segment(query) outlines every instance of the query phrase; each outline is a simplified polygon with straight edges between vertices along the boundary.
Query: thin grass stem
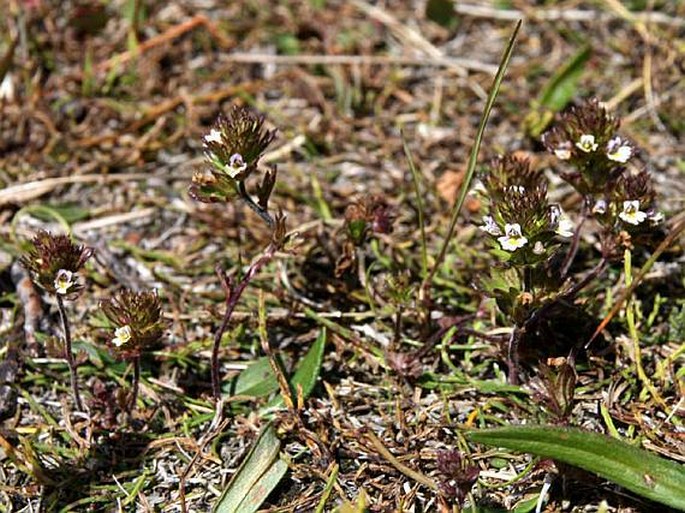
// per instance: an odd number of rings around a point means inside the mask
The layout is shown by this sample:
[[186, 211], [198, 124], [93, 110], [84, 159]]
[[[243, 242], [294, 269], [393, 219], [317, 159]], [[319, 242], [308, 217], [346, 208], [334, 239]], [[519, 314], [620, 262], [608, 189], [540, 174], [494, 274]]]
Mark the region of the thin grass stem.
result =
[[441, 248], [431, 270], [421, 283], [421, 290], [424, 298], [426, 290], [431, 284], [438, 269], [444, 260], [446, 253], [451, 241], [458, 217], [464, 202], [476, 169], [477, 160], [483, 137], [484, 131], [505, 74], [508, 65], [512, 55], [514, 45], [523, 20], [518, 20], [502, 57], [479, 124], [474, 144], [471, 150], [466, 172], [458, 197], [452, 208], [450, 223]]

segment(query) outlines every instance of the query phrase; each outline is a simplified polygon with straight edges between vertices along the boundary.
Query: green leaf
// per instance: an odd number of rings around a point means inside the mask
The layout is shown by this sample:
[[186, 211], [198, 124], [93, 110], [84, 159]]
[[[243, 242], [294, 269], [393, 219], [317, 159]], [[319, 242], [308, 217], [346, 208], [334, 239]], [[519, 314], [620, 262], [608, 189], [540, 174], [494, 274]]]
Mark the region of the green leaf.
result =
[[591, 56], [592, 50], [589, 45], [585, 45], [553, 75], [549, 80], [538, 97], [533, 103], [533, 109], [526, 117], [524, 121], [525, 131], [532, 137], [537, 138], [547, 127], [552, 120], [555, 113], [564, 109], [577, 93], [577, 84], [581, 77], [587, 63]]
[[296, 55], [301, 53], [301, 47], [299, 39], [295, 36], [291, 34], [283, 34], [275, 36], [275, 43], [279, 54], [288, 55]]
[[[70, 204], [54, 205], [50, 206], [54, 211], [58, 213], [70, 224], [87, 219], [92, 215], [90, 209], [77, 205], [79, 204], [68, 203]], [[40, 213], [36, 212], [36, 217], [40, 217]], [[49, 220], [49, 218], [44, 220]]]
[[213, 511], [215, 513], [251, 513], [258, 510], [260, 506], [277, 485], [287, 471], [287, 464], [279, 458], [280, 444], [273, 426], [270, 422], [264, 427], [247, 456], [238, 469], [215, 505]]
[[278, 390], [278, 383], [274, 375], [267, 357], [262, 357], [253, 362], [244, 370], [240, 373], [236, 379], [232, 395], [239, 396], [265, 397]]
[[536, 508], [539, 496], [539, 493], [531, 497], [520, 500], [514, 507], [513, 513], [528, 513], [535, 510]]
[[553, 75], [541, 93], [538, 99], [539, 105], [556, 112], [564, 108], [576, 94], [576, 86], [584, 70], [585, 65], [591, 56], [592, 49], [589, 45], [585, 45]]
[[[293, 376], [290, 381], [290, 387], [294, 397], [297, 391], [298, 385], [301, 387], [303, 398], [308, 397], [315, 385], [319, 375], [326, 339], [326, 330], [324, 327], [320, 332], [316, 340], [298, 366]], [[284, 404], [282, 396], [280, 394], [267, 405], [266, 410], [280, 407]]]
[[347, 226], [349, 234], [353, 241], [358, 245], [362, 243], [366, 232], [367, 224], [365, 220], [361, 219], [349, 221]]
[[513, 295], [517, 294], [523, 287], [520, 276], [515, 268], [505, 268], [491, 267], [489, 276], [482, 278], [481, 283], [482, 288], [491, 295], [498, 291], [508, 292], [513, 290]]
[[469, 440], [487, 445], [500, 447], [529, 453], [546, 458], [551, 458], [592, 472], [641, 496], [681, 510], [685, 510], [685, 466], [660, 457], [650, 452], [609, 437], [573, 428], [563, 428], [544, 426], [516, 426], [468, 432], [466, 435]]
[[88, 356], [90, 362], [99, 369], [103, 369], [105, 365], [103, 358], [103, 354], [110, 363], [113, 359], [97, 346], [96, 346], [85, 340], [75, 339], [72, 344], [73, 350], [77, 353], [80, 351], [84, 351]]

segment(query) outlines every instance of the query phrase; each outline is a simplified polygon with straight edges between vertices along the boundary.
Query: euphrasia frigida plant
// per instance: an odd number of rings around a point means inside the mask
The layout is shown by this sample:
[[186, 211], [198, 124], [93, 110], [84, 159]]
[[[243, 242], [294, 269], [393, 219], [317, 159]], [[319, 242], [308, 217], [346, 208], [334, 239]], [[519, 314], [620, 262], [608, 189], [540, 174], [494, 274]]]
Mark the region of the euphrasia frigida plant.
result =
[[275, 167], [268, 168], [256, 188], [257, 201], [247, 192], [246, 181], [258, 171], [259, 162], [266, 149], [275, 137], [276, 130], [265, 130], [263, 117], [242, 106], [234, 106], [227, 115], [221, 114], [208, 134], [202, 138], [208, 167], [193, 175], [189, 193], [193, 199], [207, 203], [226, 202], [237, 196], [264, 220], [270, 227], [274, 227], [274, 218], [268, 211], [268, 201], [276, 181], [277, 171]]
[[277, 171], [274, 166], [263, 171], [263, 176], [255, 187], [256, 200], [248, 193], [246, 181], [260, 172], [259, 162], [268, 146], [275, 138], [275, 130], [267, 130], [264, 126], [264, 118], [243, 106], [235, 106], [225, 115], [220, 115], [208, 134], [203, 137], [203, 142], [207, 164], [206, 169], [194, 175], [189, 190], [191, 197], [204, 203], [224, 203], [237, 198], [258, 214], [271, 230], [271, 242], [263, 252], [252, 262], [240, 281], [236, 284], [218, 265], [216, 271], [226, 295], [226, 310], [221, 324], [215, 333], [212, 351], [211, 366], [212, 390], [215, 401], [219, 406], [221, 397], [221, 384], [219, 368], [219, 352], [221, 340], [237, 302], [250, 281], [264, 265], [270, 261], [278, 250], [282, 248], [286, 240], [285, 217], [281, 214], [272, 215], [268, 208], [268, 202], [276, 182]]
[[136, 292], [129, 290], [124, 290], [100, 303], [101, 310], [114, 326], [113, 330], [108, 339], [108, 344], [118, 357], [133, 363], [134, 372], [131, 398], [128, 404], [129, 411], [136, 403], [140, 378], [140, 360], [143, 353], [156, 348], [159, 344], [164, 333], [165, 325], [162, 314], [162, 307], [156, 291], [148, 291]]
[[41, 231], [32, 239], [30, 248], [21, 258], [22, 263], [29, 273], [33, 282], [56, 299], [63, 331], [64, 343], [64, 357], [69, 367], [71, 387], [76, 409], [83, 410], [78, 384], [76, 364], [73, 356], [71, 334], [64, 301], [76, 299], [84, 289], [84, 282], [79, 273], [86, 262], [94, 253], [93, 249], [86, 246], [74, 244], [67, 235], [55, 235], [45, 231]]
[[[509, 346], [510, 381], [516, 382], [518, 340], [522, 335], [535, 329], [534, 324], [561, 302], [571, 303], [578, 293], [601, 274], [609, 263], [620, 256], [622, 246], [629, 249], [637, 236], [651, 232], [664, 216], [656, 210], [654, 192], [649, 173], [633, 164], [637, 151], [633, 143], [617, 132], [620, 122], [595, 100], [591, 99], [561, 115], [559, 123], [543, 136], [543, 144], [567, 167], [560, 174], [583, 197], [577, 225], [558, 206], [547, 201], [547, 182], [541, 170], [533, 169], [527, 159], [513, 156], [500, 157], [491, 164], [482, 177], [483, 202], [487, 211], [480, 228], [490, 236], [494, 254], [501, 264], [492, 268], [491, 275], [482, 282], [486, 291], [495, 297], [501, 311], [512, 320], [514, 327]], [[598, 264], [578, 280], [566, 279], [580, 241], [580, 228], [589, 217], [597, 222], [601, 254]], [[571, 241], [571, 245], [561, 245], [565, 241]]]
[[663, 214], [657, 210], [651, 176], [638, 162], [638, 150], [632, 142], [619, 133], [620, 120], [611, 114], [595, 99], [590, 99], [577, 107], [573, 107], [560, 116], [559, 122], [543, 136], [543, 142], [548, 151], [555, 155], [564, 168], [560, 175], [581, 194], [583, 200], [580, 218], [593, 217], [601, 226], [600, 236], [603, 257], [612, 260], [618, 259], [622, 255], [621, 246], [630, 245], [630, 239], [652, 232], [663, 220]]
[[547, 181], [541, 170], [533, 169], [527, 158], [510, 155], [505, 155], [494, 160], [482, 176], [482, 197], [486, 211], [479, 229], [489, 236], [494, 254], [501, 263], [493, 268], [490, 278], [482, 281], [486, 290], [496, 298], [499, 308], [518, 326], [523, 325], [530, 315], [552, 296], [558, 288], [558, 284], [550, 275], [549, 266], [562, 247], [563, 242], [573, 236], [573, 224], [558, 204], [549, 203], [547, 196]]

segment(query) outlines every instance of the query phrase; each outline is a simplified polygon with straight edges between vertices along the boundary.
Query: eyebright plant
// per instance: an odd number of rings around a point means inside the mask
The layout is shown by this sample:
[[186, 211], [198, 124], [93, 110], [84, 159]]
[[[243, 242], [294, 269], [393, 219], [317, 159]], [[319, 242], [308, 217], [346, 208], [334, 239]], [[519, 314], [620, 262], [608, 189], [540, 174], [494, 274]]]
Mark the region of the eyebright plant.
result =
[[130, 290], [123, 290], [116, 295], [100, 303], [100, 308], [108, 319], [116, 326], [108, 339], [108, 344], [118, 357], [133, 363], [134, 372], [131, 397], [129, 403], [129, 411], [135, 406], [138, 392], [140, 377], [140, 362], [142, 354], [158, 346], [164, 333], [165, 325], [163, 318], [161, 304], [156, 291], [135, 292]]
[[208, 134], [203, 137], [203, 141], [208, 168], [194, 175], [189, 190], [191, 197], [204, 203], [225, 203], [237, 197], [259, 216], [271, 230], [271, 241], [262, 253], [254, 259], [240, 281], [236, 283], [219, 265], [215, 268], [226, 297], [226, 310], [220, 326], [215, 333], [211, 362], [212, 392], [218, 406], [221, 398], [221, 382], [219, 368], [219, 352], [221, 341], [237, 303], [248, 284], [263, 266], [267, 264], [286, 243], [285, 216], [279, 212], [274, 215], [268, 210], [268, 202], [276, 182], [277, 171], [276, 167], [267, 168], [255, 189], [256, 201], [248, 192], [245, 184], [248, 178], [262, 171], [259, 167], [259, 162], [268, 146], [274, 139], [276, 131], [264, 129], [264, 117], [242, 106], [233, 106], [227, 115], [220, 115]]
[[63, 331], [64, 341], [64, 356], [69, 367], [71, 387], [76, 409], [83, 410], [78, 385], [76, 364], [73, 357], [71, 335], [64, 300], [75, 300], [84, 289], [84, 283], [79, 273], [86, 262], [94, 253], [93, 249], [86, 246], [74, 244], [67, 235], [54, 235], [46, 231], [41, 231], [32, 239], [30, 248], [21, 258], [22, 265], [26, 268], [35, 284], [56, 298]]
[[656, 208], [654, 191], [649, 173], [641, 168], [637, 159], [638, 150], [632, 142], [618, 133], [620, 121], [605, 110], [596, 99], [590, 99], [580, 106], [572, 108], [561, 116], [560, 122], [542, 137], [545, 147], [571, 169], [561, 171], [561, 176], [581, 194], [583, 199], [581, 217], [592, 217], [603, 227], [601, 234], [604, 256], [614, 259], [623, 253], [616, 250], [625, 245], [626, 237], [620, 234], [625, 231], [629, 236], [648, 231], [663, 221], [663, 215]]
[[462, 453], [456, 450], [450, 449], [437, 452], [436, 465], [440, 477], [439, 486], [440, 491], [444, 497], [454, 501], [461, 506], [478, 478], [480, 471], [478, 467], [474, 465], [469, 465]]
[[392, 208], [381, 195], [366, 195], [348, 205], [344, 215], [342, 253], [336, 262], [335, 275], [339, 277], [352, 269], [358, 261], [358, 250], [370, 239], [375, 235], [391, 233], [396, 215]]
[[532, 169], [529, 161], [524, 157], [507, 155], [494, 160], [483, 180], [488, 200], [488, 213], [483, 218], [483, 223], [480, 228], [492, 237], [502, 260], [524, 266], [534, 265], [547, 259], [558, 250], [562, 241], [573, 235], [573, 226], [558, 204], [550, 204], [547, 199], [547, 183], [541, 171]]
[[[481, 177], [482, 185], [480, 189], [485, 210], [480, 229], [488, 235], [500, 265], [493, 268], [490, 277], [482, 281], [483, 288], [496, 299], [499, 308], [514, 324], [508, 350], [509, 381], [516, 384], [518, 378], [518, 345], [522, 336], [533, 334], [560, 304], [570, 305], [580, 291], [603, 273], [608, 264], [616, 260], [637, 241], [664, 218], [656, 209], [655, 196], [649, 172], [638, 168], [635, 156], [639, 153], [634, 144], [618, 133], [619, 121], [605, 110], [596, 99], [591, 99], [563, 114], [558, 124], [543, 136], [543, 144], [565, 166], [559, 173], [583, 197], [578, 223], [572, 222], [558, 204], [549, 203], [547, 197], [547, 182], [541, 170], [534, 170], [526, 157], [507, 155], [495, 159]], [[566, 277], [580, 244], [580, 230], [588, 219], [596, 221], [601, 257], [598, 264], [576, 283]]]
[[550, 203], [547, 198], [547, 183], [543, 173], [532, 168], [528, 159], [520, 156], [506, 155], [493, 161], [482, 178], [483, 196], [486, 211], [479, 229], [489, 236], [495, 254], [502, 264], [492, 269], [490, 278], [483, 280], [482, 284], [487, 291], [496, 298], [499, 307], [518, 327], [523, 326], [533, 313], [554, 296], [558, 288], [558, 281], [553, 279], [548, 268], [562, 247], [573, 234], [573, 226], [558, 204]]
[[574, 404], [575, 387], [577, 379], [575, 369], [563, 358], [559, 361], [551, 361], [552, 365], [540, 363], [540, 375], [529, 383], [533, 392], [532, 397], [537, 403], [541, 404], [550, 421], [558, 425], [568, 425]]
[[225, 202], [237, 196], [264, 220], [268, 226], [273, 227], [275, 222], [273, 217], [268, 211], [268, 201], [276, 182], [277, 170], [275, 166], [267, 169], [256, 187], [257, 202], [247, 192], [245, 181], [258, 170], [260, 160], [266, 149], [276, 136], [276, 130], [265, 130], [263, 117], [242, 106], [233, 106], [229, 113], [220, 115], [208, 134], [202, 137], [208, 168], [193, 175], [189, 193], [193, 199], [206, 203]]

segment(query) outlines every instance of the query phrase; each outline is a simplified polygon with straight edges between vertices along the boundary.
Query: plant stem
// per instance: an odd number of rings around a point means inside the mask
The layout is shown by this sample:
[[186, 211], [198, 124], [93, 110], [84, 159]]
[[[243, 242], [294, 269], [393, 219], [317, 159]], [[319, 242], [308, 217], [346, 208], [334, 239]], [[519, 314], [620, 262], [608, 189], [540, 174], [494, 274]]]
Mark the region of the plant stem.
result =
[[507, 353], [508, 380], [508, 384], [513, 385], [519, 385], [518, 372], [520, 368], [519, 346], [521, 335], [521, 328], [515, 326], [511, 334], [508, 342]]
[[[239, 299], [247, 286], [261, 268], [271, 260], [275, 254], [277, 247], [273, 242], [264, 251], [262, 255], [251, 264], [243, 278], [233, 290], [228, 288], [228, 294], [226, 300], [226, 310], [221, 325], [215, 334], [212, 351], [211, 362], [212, 390], [214, 399], [218, 403], [221, 397], [221, 384], [219, 368], [219, 351], [222, 338]], [[225, 281], [226, 277], [222, 274], [219, 278]], [[216, 271], [223, 273], [220, 268]]]
[[76, 408], [80, 411], [83, 411], [83, 407], [81, 401], [78, 386], [75, 362], [73, 357], [71, 335], [69, 325], [63, 300], [61, 295], [55, 294], [64, 335], [64, 344], [65, 356], [70, 372], [70, 379], [72, 391]]
[[581, 232], [583, 226], [587, 218], [587, 206], [583, 203], [582, 217], [574, 233], [570, 247], [561, 267], [561, 277], [566, 278], [579, 248]]
[[133, 361], [134, 372], [133, 376], [132, 389], [132, 397], [129, 403], [129, 413], [135, 408], [136, 404], [139, 387], [140, 377], [140, 356], [136, 356]]
[[244, 182], [242, 180], [239, 184], [238, 190], [241, 198], [244, 203], [259, 216], [269, 227], [273, 229], [275, 225], [275, 222], [273, 218], [269, 213], [269, 212], [259, 206], [251, 197], [245, 188]]

